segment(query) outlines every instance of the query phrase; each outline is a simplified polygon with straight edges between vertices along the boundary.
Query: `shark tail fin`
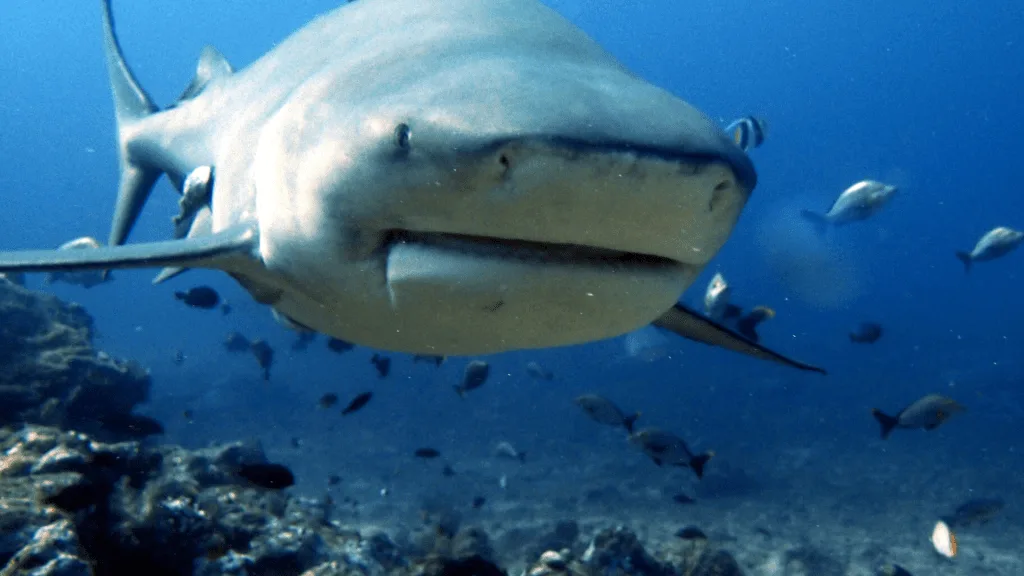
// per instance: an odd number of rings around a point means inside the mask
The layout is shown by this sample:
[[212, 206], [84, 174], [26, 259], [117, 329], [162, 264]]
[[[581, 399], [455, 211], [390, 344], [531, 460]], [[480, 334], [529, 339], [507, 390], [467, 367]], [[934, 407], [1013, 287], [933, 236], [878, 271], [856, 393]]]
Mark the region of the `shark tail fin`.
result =
[[151, 98], [140, 85], [127, 63], [116, 35], [112, 11], [111, 0], [101, 0], [103, 14], [104, 48], [110, 82], [113, 94], [118, 134], [121, 176], [117, 199], [108, 244], [114, 246], [123, 244], [135, 223], [156, 182], [162, 174], [162, 170], [133, 163], [128, 151], [130, 136], [130, 127], [142, 119], [159, 111]]
[[970, 254], [966, 252], [959, 251], [955, 252], [957, 258], [963, 263], [964, 267], [965, 273], [969, 273], [971, 268], [972, 260]]
[[829, 222], [824, 215], [818, 213], [804, 208], [800, 213], [804, 219], [814, 225], [815, 231], [820, 235], [824, 235], [827, 230]]

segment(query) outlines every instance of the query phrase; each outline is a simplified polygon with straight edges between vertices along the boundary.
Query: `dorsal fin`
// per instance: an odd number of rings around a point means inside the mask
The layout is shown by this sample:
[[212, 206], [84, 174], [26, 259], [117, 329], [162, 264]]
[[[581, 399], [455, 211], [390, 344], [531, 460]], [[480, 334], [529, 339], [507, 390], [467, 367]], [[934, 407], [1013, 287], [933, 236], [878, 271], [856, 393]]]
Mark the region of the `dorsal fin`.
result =
[[225, 77], [233, 74], [233, 68], [224, 56], [215, 48], [208, 45], [202, 49], [193, 79], [177, 100], [179, 103], [193, 98], [200, 94], [207, 86], [211, 82], [219, 78]]

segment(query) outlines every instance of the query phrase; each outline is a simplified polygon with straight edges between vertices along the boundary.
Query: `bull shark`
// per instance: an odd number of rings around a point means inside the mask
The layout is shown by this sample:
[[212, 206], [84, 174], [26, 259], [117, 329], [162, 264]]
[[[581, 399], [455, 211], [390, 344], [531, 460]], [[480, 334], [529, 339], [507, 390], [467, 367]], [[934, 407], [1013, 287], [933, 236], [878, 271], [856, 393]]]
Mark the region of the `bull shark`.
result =
[[[652, 323], [685, 337], [808, 370], [824, 371], [772, 352], [678, 304], [679, 297], [727, 240], [757, 181], [753, 163], [710, 118], [686, 102], [632, 73], [578, 28], [536, 0], [360, 0], [321, 15], [244, 69], [237, 70], [213, 47], [203, 49], [194, 79], [174, 104], [161, 110], [137, 81], [118, 42], [110, 0], [101, 0], [106, 60], [115, 104], [121, 177], [108, 245], [89, 250], [0, 252], [0, 272], [65, 271], [126, 268], [164, 268], [155, 283], [194, 267], [224, 271], [289, 325], [371, 347], [415, 354], [472, 355], [577, 344], [610, 338]], [[173, 240], [125, 244], [156, 182], [164, 174], [182, 196]]]

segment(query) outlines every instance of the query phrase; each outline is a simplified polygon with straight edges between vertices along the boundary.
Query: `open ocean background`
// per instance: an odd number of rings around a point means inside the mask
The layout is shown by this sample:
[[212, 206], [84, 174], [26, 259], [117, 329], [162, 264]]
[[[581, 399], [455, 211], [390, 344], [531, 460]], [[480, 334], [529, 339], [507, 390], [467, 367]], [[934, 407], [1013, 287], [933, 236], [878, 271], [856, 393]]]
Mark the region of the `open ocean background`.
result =
[[[548, 0], [631, 69], [723, 122], [751, 113], [768, 120], [768, 140], [752, 153], [760, 181], [731, 239], [682, 299], [697, 307], [714, 272], [724, 273], [739, 304], [771, 306], [778, 314], [759, 329], [763, 344], [831, 371], [827, 377], [803, 373], [668, 336], [664, 357], [649, 361], [627, 355], [622, 338], [583, 346], [493, 356], [488, 384], [462, 400], [452, 391], [468, 359], [452, 358], [438, 369], [393, 353], [391, 376], [380, 380], [364, 347], [340, 356], [327, 350], [322, 336], [303, 353], [289, 350], [294, 337], [224, 274], [196, 270], [155, 288], [149, 282], [156, 271], [114, 271], [115, 281], [89, 290], [64, 284], [42, 287], [40, 275], [28, 283], [84, 305], [96, 319], [100, 348], [151, 367], [155, 388], [145, 412], [166, 424], [166, 441], [191, 445], [258, 437], [272, 459], [293, 467], [301, 494], [323, 495], [327, 474], [339, 474], [353, 494], [369, 502], [385, 487], [394, 503], [473, 494], [539, 503], [593, 486], [619, 487], [618, 505], [599, 507], [611, 519], [641, 525], [660, 493], [695, 492], [710, 517], [743, 519], [746, 515], [820, 536], [905, 534], [929, 553], [927, 539], [936, 516], [972, 497], [1002, 496], [1008, 506], [992, 524], [962, 538], [964, 548], [989, 546], [1011, 556], [1020, 552], [1008, 535], [1024, 532], [1024, 309], [1021, 305], [1022, 253], [975, 266], [968, 276], [954, 256], [996, 225], [1024, 228], [1021, 160], [1024, 155], [1024, 6], [1013, 1], [725, 0], [620, 2]], [[106, 238], [118, 177], [113, 109], [103, 56], [98, 2], [4, 0], [0, 25], [0, 243], [4, 250], [53, 247], [82, 234]], [[120, 40], [141, 83], [160, 105], [169, 105], [188, 84], [202, 45], [214, 44], [238, 69], [336, 2], [151, 1], [114, 3]], [[716, 454], [700, 487], [687, 471], [660, 470], [611, 431], [588, 421], [571, 402], [584, 391], [605, 394], [627, 410], [642, 410], [641, 425], [663, 427]], [[819, 236], [798, 216], [802, 207], [824, 212], [843, 189], [865, 178], [899, 185], [899, 195], [877, 217]], [[931, 392], [949, 395], [968, 409], [934, 432], [899, 431], [883, 442], [870, 409], [892, 412]], [[169, 239], [178, 198], [166, 181], [158, 185], [130, 241]], [[220, 343], [231, 330], [270, 341], [278, 355], [268, 384], [249, 355], [227, 355]], [[172, 293], [199, 284], [214, 286], [234, 307], [230, 315], [185, 308]], [[376, 393], [369, 407], [348, 418], [315, 407], [326, 391], [346, 400], [365, 389]], [[886, 332], [875, 345], [852, 345], [846, 334], [862, 321], [879, 321]], [[443, 479], [438, 462], [412, 461], [411, 452], [422, 445], [437, 448], [461, 476]], [[530, 455], [526, 465], [493, 462], [492, 447], [504, 439]], [[531, 380], [524, 367], [533, 360], [556, 375], [552, 381]], [[921, 573], [962, 573], [936, 562]], [[181, 367], [172, 362], [175, 349], [187, 357]], [[511, 486], [502, 492], [496, 479], [503, 474]]]

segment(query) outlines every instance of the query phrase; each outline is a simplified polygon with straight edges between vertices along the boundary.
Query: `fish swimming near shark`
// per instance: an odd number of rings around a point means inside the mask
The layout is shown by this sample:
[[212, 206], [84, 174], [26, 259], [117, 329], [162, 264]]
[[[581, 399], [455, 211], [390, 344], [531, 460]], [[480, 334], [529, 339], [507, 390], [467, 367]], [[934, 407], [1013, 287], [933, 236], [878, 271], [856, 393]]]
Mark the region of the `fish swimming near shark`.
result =
[[[816, 369], [765, 349], [675, 303], [728, 239], [758, 179], [752, 161], [709, 116], [631, 72], [577, 27], [537, 0], [361, 0], [321, 15], [248, 66], [237, 70], [214, 48], [203, 49], [194, 79], [175, 104], [161, 110], [134, 77], [117, 39], [110, 0], [101, 0], [106, 58], [115, 104], [121, 177], [108, 245], [89, 250], [0, 252], [0, 272], [106, 270], [118, 268], [161, 268], [161, 281], [194, 267], [221, 270], [294, 326], [380, 350], [437, 355], [473, 355], [576, 344], [614, 337], [653, 322], [684, 337], [805, 369]], [[156, 182], [164, 174], [182, 196], [171, 241], [125, 244]]]

